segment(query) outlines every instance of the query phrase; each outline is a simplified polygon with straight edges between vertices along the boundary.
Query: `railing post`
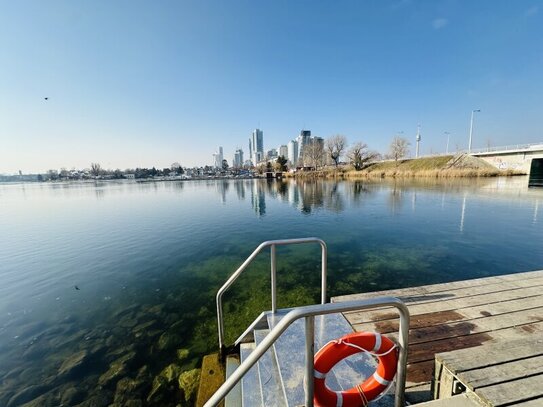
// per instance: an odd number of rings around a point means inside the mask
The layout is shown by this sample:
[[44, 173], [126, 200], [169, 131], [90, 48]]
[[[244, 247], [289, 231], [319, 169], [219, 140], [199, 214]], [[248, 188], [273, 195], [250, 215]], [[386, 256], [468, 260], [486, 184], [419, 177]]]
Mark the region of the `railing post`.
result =
[[306, 367], [304, 387], [305, 389], [305, 407], [313, 407], [314, 387], [314, 316], [307, 316], [305, 319], [305, 361]]
[[271, 266], [271, 303], [272, 313], [276, 313], [277, 308], [276, 297], [276, 248], [274, 244], [272, 244], [270, 248]]
[[408, 350], [409, 334], [410, 316], [409, 311], [403, 303], [402, 305], [395, 305], [400, 315], [400, 319], [398, 341], [399, 346], [398, 365], [396, 382], [395, 403], [395, 407], [405, 407], [405, 397], [406, 373]]
[[217, 311], [218, 334], [219, 350], [222, 356], [224, 345], [224, 324], [223, 317], [222, 300], [220, 292], [219, 294], [218, 292], [216, 301]]
[[327, 302], [327, 247], [325, 243], [321, 241], [321, 303], [324, 304]]

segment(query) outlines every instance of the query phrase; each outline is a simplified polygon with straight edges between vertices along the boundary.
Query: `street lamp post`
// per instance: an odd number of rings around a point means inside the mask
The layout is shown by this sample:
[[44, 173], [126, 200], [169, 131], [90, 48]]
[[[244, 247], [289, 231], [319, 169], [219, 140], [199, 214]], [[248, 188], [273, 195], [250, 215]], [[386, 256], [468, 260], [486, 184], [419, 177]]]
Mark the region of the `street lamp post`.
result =
[[446, 153], [447, 155], [449, 152], [449, 147], [450, 133], [446, 131], [443, 133], [447, 135]]
[[481, 112], [481, 110], [479, 109], [473, 109], [471, 113], [471, 117], [470, 128], [469, 139], [468, 152], [471, 153], [472, 145], [472, 137], [473, 129], [474, 113], [477, 112]]
[[421, 139], [420, 130], [420, 123], [417, 128], [416, 143], [416, 158], [420, 157], [419, 156], [419, 144]]

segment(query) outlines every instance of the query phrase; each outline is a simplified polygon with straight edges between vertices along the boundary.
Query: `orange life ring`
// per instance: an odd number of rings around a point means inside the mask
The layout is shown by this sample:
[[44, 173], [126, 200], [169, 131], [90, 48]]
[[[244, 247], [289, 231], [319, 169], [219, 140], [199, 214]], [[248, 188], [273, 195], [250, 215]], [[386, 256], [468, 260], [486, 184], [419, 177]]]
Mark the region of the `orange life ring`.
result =
[[[324, 407], [335, 406], [356, 407], [365, 406], [387, 388], [389, 384], [393, 379], [396, 373], [397, 363], [397, 351], [395, 343], [378, 333], [368, 332], [360, 332], [346, 335], [339, 339], [328, 343], [316, 353], [314, 363], [314, 405]], [[337, 363], [343, 359], [361, 351], [365, 351], [377, 357], [379, 361], [377, 368], [373, 375], [362, 383], [346, 391], [336, 392], [329, 389], [325, 383], [326, 376]]]

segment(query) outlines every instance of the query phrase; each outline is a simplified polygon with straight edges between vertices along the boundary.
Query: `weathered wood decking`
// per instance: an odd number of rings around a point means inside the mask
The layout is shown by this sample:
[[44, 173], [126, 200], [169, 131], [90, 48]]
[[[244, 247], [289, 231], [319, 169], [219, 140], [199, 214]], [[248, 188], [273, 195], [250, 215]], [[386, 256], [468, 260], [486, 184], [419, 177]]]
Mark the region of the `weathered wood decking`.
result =
[[[408, 305], [411, 315], [407, 376], [407, 397], [414, 402], [431, 399], [430, 384], [433, 376], [435, 354], [460, 349], [477, 347], [492, 341], [523, 339], [543, 331], [543, 270], [418, 287], [343, 296], [333, 298], [332, 302], [371, 298], [385, 295], [398, 297]], [[398, 317], [392, 309], [381, 309], [376, 311], [346, 313], [345, 316], [356, 331], [377, 331], [395, 337], [398, 327]], [[543, 382], [540, 389], [543, 397]]]

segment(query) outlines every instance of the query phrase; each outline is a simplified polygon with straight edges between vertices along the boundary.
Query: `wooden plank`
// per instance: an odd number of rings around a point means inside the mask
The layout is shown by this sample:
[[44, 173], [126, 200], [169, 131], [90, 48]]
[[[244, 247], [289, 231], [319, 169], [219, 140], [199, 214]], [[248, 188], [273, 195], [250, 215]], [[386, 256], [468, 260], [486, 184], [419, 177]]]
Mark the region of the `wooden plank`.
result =
[[477, 394], [482, 400], [487, 402], [496, 407], [512, 403], [516, 403], [524, 400], [528, 400], [542, 395], [543, 379], [543, 375], [537, 375], [514, 381], [481, 388], [477, 390]]
[[[527, 359], [517, 360], [502, 364], [474, 370], [459, 373], [457, 376], [467, 387], [474, 391], [481, 387], [493, 385], [523, 378], [537, 374], [543, 374], [543, 355], [539, 356], [533, 357]], [[540, 384], [540, 389], [543, 393], [543, 380]], [[538, 351], [543, 353], [543, 348]]]
[[[409, 337], [409, 343], [412, 344], [462, 336], [493, 331], [526, 324], [526, 325], [543, 321], [543, 307], [538, 307], [530, 309], [495, 315], [487, 317], [474, 319], [468, 319], [449, 323], [426, 326], [410, 330]], [[369, 323], [354, 325], [355, 331], [374, 331], [387, 334], [397, 339], [398, 322], [394, 321], [387, 321], [383, 322]]]
[[[388, 290], [383, 290], [374, 292], [354, 294], [333, 297], [331, 302], [349, 301], [358, 299], [373, 298], [381, 296], [387, 296], [406, 297], [406, 299], [419, 295], [428, 297], [431, 294], [445, 293], [465, 289], [471, 289], [478, 286], [486, 286], [494, 284], [499, 285], [506, 285], [516, 284], [520, 281], [524, 281], [543, 278], [543, 270], [535, 271], [498, 276], [456, 281], [445, 283]], [[530, 286], [524, 284], [521, 286]]]
[[[531, 335], [525, 331], [520, 327], [511, 327], [506, 329], [489, 333], [475, 334], [457, 338], [449, 338], [432, 342], [427, 342], [411, 345], [409, 347], [408, 356], [407, 379], [411, 385], [426, 383], [432, 380], [434, 369], [434, 358], [436, 354], [451, 351], [461, 350], [480, 346], [488, 342], [489, 345], [494, 345], [496, 341], [505, 339], [510, 340], [525, 339]], [[535, 329], [539, 332], [543, 331], [543, 321], [535, 324]]]
[[493, 365], [505, 363], [533, 356], [543, 355], [543, 332], [539, 332], [527, 337], [515, 340], [492, 342], [484, 345], [484, 350], [479, 349], [475, 351], [471, 348], [441, 353], [435, 355], [436, 360], [446, 365], [453, 373], [457, 373], [474, 369], [483, 368]]
[[481, 405], [472, 397], [467, 394], [463, 393], [464, 394], [459, 394], [449, 398], [437, 400], [428, 401], [417, 405], [417, 407], [480, 407]]
[[[502, 291], [486, 293], [479, 295], [464, 297], [455, 297], [450, 299], [439, 301], [421, 301], [414, 304], [409, 304], [408, 306], [411, 316], [419, 315], [430, 312], [438, 312], [461, 309], [499, 302], [531, 297], [542, 295], [543, 289], [543, 285], [537, 285], [524, 288], [518, 288]], [[344, 315], [352, 325], [367, 322], [374, 322], [382, 320], [393, 319], [397, 319], [397, 312], [392, 308], [350, 313]]]
[[536, 399], [531, 400], [527, 401], [520, 402], [514, 405], [517, 407], [539, 407], [543, 406], [543, 396]]

